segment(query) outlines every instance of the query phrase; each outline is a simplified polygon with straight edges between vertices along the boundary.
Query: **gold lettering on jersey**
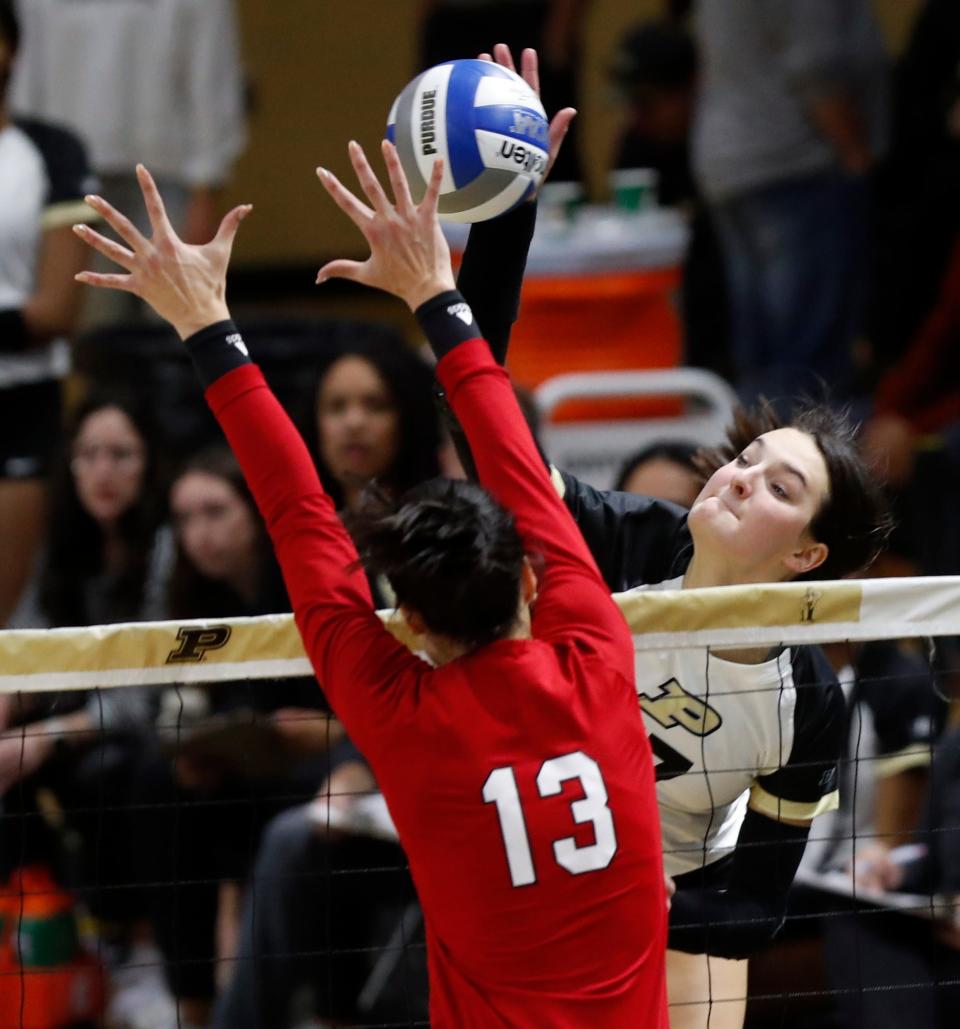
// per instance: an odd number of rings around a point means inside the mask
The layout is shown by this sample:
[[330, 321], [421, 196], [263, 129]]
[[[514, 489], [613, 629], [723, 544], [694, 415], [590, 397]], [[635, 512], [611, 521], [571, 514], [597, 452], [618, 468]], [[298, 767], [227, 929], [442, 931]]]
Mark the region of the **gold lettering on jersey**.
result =
[[639, 702], [643, 711], [665, 728], [680, 726], [696, 736], [705, 737], [720, 727], [722, 719], [716, 711], [699, 698], [685, 691], [675, 678], [671, 679], [659, 687], [659, 693], [652, 697], [646, 693], [639, 693]]

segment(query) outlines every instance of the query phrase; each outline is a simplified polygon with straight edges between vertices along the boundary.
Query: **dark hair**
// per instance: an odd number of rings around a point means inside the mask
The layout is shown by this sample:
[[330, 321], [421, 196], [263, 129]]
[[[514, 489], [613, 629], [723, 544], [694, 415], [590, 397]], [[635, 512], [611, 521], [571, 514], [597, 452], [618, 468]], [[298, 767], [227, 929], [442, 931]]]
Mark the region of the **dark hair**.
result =
[[180, 618], [225, 617], [275, 613], [290, 610], [287, 598], [266, 530], [236, 458], [230, 449], [221, 445], [215, 445], [204, 449], [188, 458], [179, 468], [171, 483], [171, 492], [176, 483], [191, 472], [203, 473], [221, 480], [229, 485], [248, 508], [258, 530], [255, 559], [257, 563], [257, 595], [252, 604], [240, 597], [228, 583], [204, 575], [190, 559], [178, 538], [175, 562], [169, 589], [170, 616]]
[[668, 21], [656, 20], [637, 25], [622, 38], [609, 70], [610, 77], [616, 86], [629, 96], [641, 90], [675, 90], [687, 88], [692, 84], [697, 73], [698, 63], [696, 48], [690, 34], [681, 26]]
[[386, 575], [396, 594], [397, 602], [419, 613], [430, 630], [475, 648], [507, 635], [516, 621], [524, 549], [512, 516], [479, 485], [461, 480], [433, 479], [408, 492], [397, 504], [382, 494], [369, 491], [360, 511], [348, 517], [348, 525], [367, 573]]
[[103, 532], [97, 522], [80, 502], [71, 468], [72, 446], [88, 417], [104, 409], [116, 408], [129, 418], [145, 446], [145, 463], [140, 494], [119, 519], [118, 532], [124, 545], [124, 566], [114, 578], [110, 591], [110, 605], [115, 614], [114, 621], [136, 620], [140, 614], [155, 537], [165, 515], [163, 474], [159, 463], [156, 430], [148, 410], [130, 394], [112, 389], [95, 389], [76, 407], [67, 429], [64, 448], [54, 471], [50, 523], [48, 532], [45, 563], [40, 581], [39, 592], [41, 608], [54, 626], [88, 625], [93, 614], [87, 610], [86, 591], [90, 581], [105, 572]]
[[0, 36], [7, 40], [14, 52], [19, 49], [20, 35], [20, 28], [14, 5], [13, 0], [0, 0]]
[[664, 460], [688, 469], [698, 475], [702, 474], [695, 459], [700, 448], [695, 444], [683, 441], [657, 441], [630, 455], [622, 464], [613, 487], [615, 491], [622, 491], [631, 476], [640, 466], [655, 460]]
[[879, 482], [859, 453], [856, 442], [856, 428], [845, 411], [820, 404], [801, 403], [787, 418], [781, 418], [771, 404], [763, 400], [755, 409], [738, 409], [727, 433], [727, 443], [714, 449], [701, 451], [696, 460], [699, 469], [706, 477], [736, 457], [759, 436], [778, 428], [789, 427], [805, 433], [814, 440], [825, 462], [830, 491], [811, 521], [810, 532], [814, 539], [828, 546], [828, 555], [821, 565], [797, 578], [804, 579], [833, 579], [866, 569], [884, 549], [893, 526], [889, 505]]
[[[344, 357], [360, 357], [371, 364], [385, 384], [398, 413], [398, 443], [396, 457], [392, 465], [378, 480], [378, 484], [397, 497], [417, 484], [440, 474], [438, 451], [440, 440], [439, 424], [433, 399], [433, 375], [426, 363], [409, 347], [375, 337], [356, 341], [333, 352], [318, 374], [314, 393], [314, 412], [324, 380], [334, 365]], [[304, 435], [314, 442], [314, 455], [322, 483], [338, 508], [343, 504], [343, 492], [341, 486], [323, 460], [314, 417], [313, 431]]]

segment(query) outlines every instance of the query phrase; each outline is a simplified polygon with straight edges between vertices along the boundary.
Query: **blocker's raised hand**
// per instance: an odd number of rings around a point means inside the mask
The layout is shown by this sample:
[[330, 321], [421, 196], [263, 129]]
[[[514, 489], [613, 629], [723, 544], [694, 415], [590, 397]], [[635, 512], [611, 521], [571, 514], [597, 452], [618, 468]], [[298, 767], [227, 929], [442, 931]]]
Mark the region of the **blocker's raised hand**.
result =
[[225, 297], [227, 269], [235, 236], [240, 223], [253, 208], [249, 205], [238, 206], [225, 215], [214, 238], [202, 246], [186, 244], [177, 236], [168, 219], [163, 202], [153, 178], [143, 165], [137, 165], [137, 176], [152, 229], [151, 239], [144, 237], [128, 218], [99, 196], [87, 196], [85, 201], [112, 227], [127, 246], [114, 242], [84, 224], [74, 226], [74, 232], [89, 245], [126, 270], [127, 274], [109, 274], [86, 271], [78, 274], [76, 280], [95, 287], [123, 290], [141, 298], [174, 327], [183, 339], [209, 325], [229, 318]]
[[420, 205], [413, 204], [407, 181], [394, 146], [386, 139], [382, 144], [382, 151], [394, 196], [394, 203], [390, 202], [359, 144], [350, 142], [348, 149], [352, 165], [370, 206], [363, 203], [326, 169], [317, 169], [318, 177], [336, 203], [357, 226], [370, 246], [371, 253], [367, 261], [335, 260], [322, 267], [317, 277], [318, 284], [332, 277], [344, 278], [387, 291], [401, 298], [414, 310], [423, 302], [455, 286], [449, 249], [439, 225], [437, 207], [443, 171], [442, 161], [435, 161], [428, 187]]

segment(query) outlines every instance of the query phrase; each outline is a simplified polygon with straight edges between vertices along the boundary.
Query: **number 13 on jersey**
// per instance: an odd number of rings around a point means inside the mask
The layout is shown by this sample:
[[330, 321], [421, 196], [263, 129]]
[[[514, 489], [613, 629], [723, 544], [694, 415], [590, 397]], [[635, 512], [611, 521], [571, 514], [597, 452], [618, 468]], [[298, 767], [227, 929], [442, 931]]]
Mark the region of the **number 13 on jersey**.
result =
[[[535, 780], [540, 797], [558, 796], [566, 781], [579, 780], [584, 796], [570, 803], [573, 820], [576, 824], [592, 823], [595, 842], [581, 847], [571, 835], [553, 842], [554, 860], [570, 874], [578, 875], [607, 868], [617, 851], [616, 833], [612, 813], [607, 805], [608, 796], [599, 765], [581, 750], [545, 761]], [[530, 843], [514, 770], [511, 766], [502, 766], [493, 770], [485, 781], [482, 792], [484, 802], [496, 805], [506, 858], [513, 887], [533, 885], [537, 880]]]

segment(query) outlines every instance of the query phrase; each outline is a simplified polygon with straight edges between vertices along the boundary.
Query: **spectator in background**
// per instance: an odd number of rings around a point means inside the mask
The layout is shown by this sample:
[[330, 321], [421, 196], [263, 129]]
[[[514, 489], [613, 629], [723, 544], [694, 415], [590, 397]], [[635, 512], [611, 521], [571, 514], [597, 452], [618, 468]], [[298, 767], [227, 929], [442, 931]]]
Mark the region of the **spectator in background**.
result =
[[[37, 861], [53, 863], [65, 885], [77, 890], [96, 915], [127, 928], [140, 913], [139, 899], [130, 888], [134, 866], [129, 820], [128, 785], [134, 760], [153, 722], [154, 692], [149, 686], [81, 692], [25, 694], [4, 698], [0, 710], [0, 792], [5, 816], [0, 833], [0, 879], [16, 865]], [[56, 476], [46, 545], [36, 573], [12, 622], [16, 627], [33, 628], [100, 624], [159, 618], [165, 615], [165, 586], [172, 558], [172, 542], [163, 522], [163, 497], [152, 428], [145, 414], [119, 393], [92, 394], [78, 408]], [[39, 816], [39, 788], [50, 790], [62, 809], [64, 829], [79, 836], [82, 846], [65, 868], [59, 833]]]
[[[891, 1029], [906, 1025], [951, 1029], [955, 1026], [960, 994], [960, 843], [960, 733], [955, 728], [941, 739], [935, 751], [921, 825], [914, 836], [916, 846], [905, 852], [874, 855], [857, 868], [857, 882], [864, 888], [940, 898], [949, 906], [940, 908], [932, 921], [893, 912], [860, 919], [836, 949], [836, 957], [850, 962], [855, 953], [858, 990], [841, 998], [838, 1025], [845, 1029], [868, 1024], [873, 1029]], [[856, 943], [851, 943], [850, 932], [856, 932]]]
[[173, 556], [171, 536], [165, 524], [166, 508], [161, 460], [156, 447], [156, 429], [147, 411], [123, 392], [95, 389], [77, 406], [67, 433], [67, 448], [55, 472], [50, 523], [39, 568], [10, 624], [15, 627], [78, 626], [162, 618], [166, 611], [166, 586]]
[[654, 442], [626, 459], [620, 471], [613, 489], [619, 492], [628, 492], [666, 500], [685, 508], [690, 508], [703, 486], [703, 476], [698, 470], [695, 460], [699, 448], [691, 443], [672, 441]]
[[[422, 17], [420, 70], [456, 58], [474, 58], [481, 52], [488, 52], [493, 44], [491, 33], [496, 25], [497, 41], [504, 42], [518, 55], [524, 47], [536, 48], [540, 57], [540, 92], [546, 109], [550, 111], [576, 105], [578, 67], [584, 26], [592, 0], [421, 0]], [[576, 123], [568, 130], [567, 141], [551, 171], [551, 181], [580, 181], [582, 177]]]
[[88, 144], [103, 196], [132, 215], [143, 210], [131, 169], [140, 161], [153, 168], [169, 201], [168, 211], [173, 224], [189, 242], [205, 242], [214, 236], [219, 221], [216, 192], [228, 180], [231, 166], [245, 145], [244, 88], [233, 0], [166, 0], [162, 3], [145, 3], [141, 0], [111, 0], [108, 19], [101, 4], [56, 0], [19, 0], [23, 46], [11, 86], [11, 107], [22, 115], [47, 119], [71, 128]]
[[885, 148], [886, 55], [869, 0], [780, 0], [762, 4], [723, 0], [698, 0], [696, 24], [701, 60], [701, 81], [693, 144], [695, 174], [717, 227], [728, 278], [734, 359], [741, 398], [750, 403], [760, 394], [783, 399], [822, 392], [825, 383], [841, 398], [851, 387], [853, 342], [860, 327], [868, 208], [868, 175]]
[[72, 276], [84, 267], [83, 245], [71, 232], [70, 224], [90, 218], [81, 198], [93, 188], [85, 151], [74, 135], [42, 123], [10, 118], [7, 93], [21, 34], [11, 0], [0, 0], [0, 537], [3, 541], [3, 559], [0, 563], [0, 629], [8, 622], [29, 576], [43, 537], [46, 514], [46, 478], [59, 439], [61, 414], [60, 380], [69, 368], [65, 338], [71, 334], [79, 308], [81, 289]]
[[657, 172], [659, 204], [684, 208], [690, 215], [691, 236], [684, 263], [681, 300], [686, 364], [709, 369], [728, 378], [732, 377], [724, 268], [716, 234], [690, 168], [690, 132], [696, 100], [698, 61], [695, 45], [688, 31], [676, 20], [654, 20], [636, 25], [620, 41], [611, 63], [610, 76], [625, 109], [625, 119], [615, 158], [616, 168], [652, 168]]
[[835, 643], [824, 646], [845, 695], [848, 725], [844, 758], [840, 767], [840, 808], [818, 816], [811, 828], [811, 838], [801, 867], [818, 871], [845, 870], [870, 862], [877, 852], [886, 853], [905, 842], [915, 829], [927, 783], [933, 748], [945, 721], [946, 707], [936, 690], [936, 674], [918, 648], [918, 641], [884, 640], [858, 644]]
[[[814, 821], [795, 884], [790, 893], [784, 933], [751, 966], [750, 992], [758, 999], [750, 1005], [748, 1023], [769, 1024], [761, 1018], [764, 1009], [779, 1024], [794, 1026], [835, 1024], [831, 1015], [856, 1003], [861, 985], [859, 932], [865, 924], [874, 922], [874, 915], [837, 896], [835, 877], [820, 881], [821, 874], [864, 873], [874, 862], [886, 863], [892, 851], [909, 840], [916, 828], [925, 793], [935, 744], [947, 712], [938, 690], [938, 674], [921, 652], [917, 640], [881, 640], [861, 644], [837, 643], [824, 646], [845, 697], [846, 729], [839, 781], [840, 809], [819, 814]], [[911, 1003], [909, 992], [901, 996], [885, 994], [882, 1003], [894, 1008]], [[899, 1025], [929, 1025], [926, 1021], [903, 1016]], [[870, 1018], [852, 1025], [876, 1025]], [[783, 995], [789, 991], [794, 995], [788, 1004]]]
[[[945, 720], [946, 705], [936, 691], [936, 676], [926, 661], [904, 641], [874, 641], [852, 649], [840, 643], [826, 649], [833, 662], [844, 649], [851, 651], [848, 666], [837, 671], [847, 697], [850, 720], [846, 761], [841, 765], [841, 809], [817, 819], [811, 831], [813, 854], [818, 870], [838, 869], [853, 874], [860, 886], [882, 887], [876, 872], [897, 862], [901, 847], [913, 837], [929, 786], [934, 747]], [[843, 1027], [857, 1025], [861, 1000], [855, 996], [863, 984], [860, 945], [863, 914], [855, 912], [821, 920], [828, 985], [834, 992]], [[870, 1016], [866, 1023], [872, 1026], [890, 1025], [895, 1012], [899, 1012], [899, 1024], [935, 1025], [929, 1021], [917, 1018], [912, 995], [895, 995], [884, 999], [885, 1023]], [[826, 910], [836, 912], [836, 897], [828, 897]]]
[[432, 398], [432, 373], [426, 363], [412, 350], [378, 339], [360, 340], [335, 353], [330, 363], [321, 369], [315, 391], [314, 432], [305, 433], [305, 438], [315, 438], [317, 465], [323, 485], [340, 510], [355, 509], [370, 482], [398, 496], [417, 483], [440, 474], [437, 455], [440, 443], [439, 428]]

